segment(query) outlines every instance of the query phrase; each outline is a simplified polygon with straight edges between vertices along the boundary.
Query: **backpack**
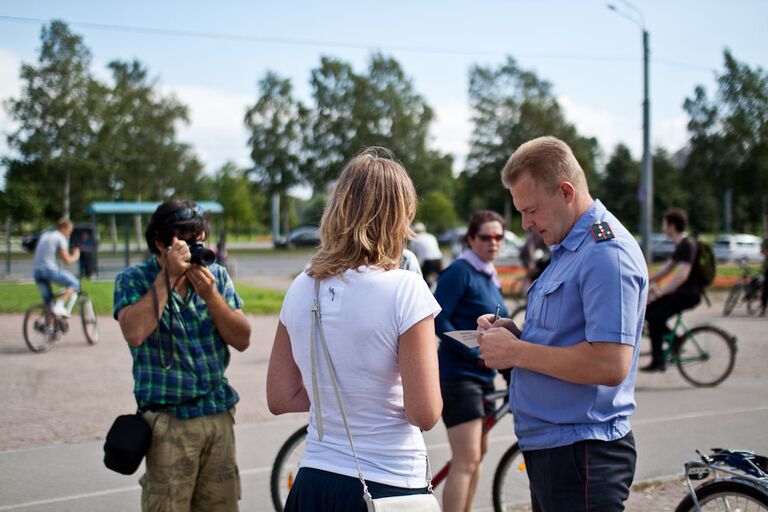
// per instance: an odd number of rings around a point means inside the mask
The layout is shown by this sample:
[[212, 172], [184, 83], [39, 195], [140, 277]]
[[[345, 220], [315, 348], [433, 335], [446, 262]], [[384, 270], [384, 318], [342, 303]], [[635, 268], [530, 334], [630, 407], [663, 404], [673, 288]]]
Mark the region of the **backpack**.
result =
[[711, 286], [713, 284], [716, 274], [716, 261], [714, 252], [711, 245], [697, 240], [698, 249], [697, 262], [703, 281], [705, 287]]

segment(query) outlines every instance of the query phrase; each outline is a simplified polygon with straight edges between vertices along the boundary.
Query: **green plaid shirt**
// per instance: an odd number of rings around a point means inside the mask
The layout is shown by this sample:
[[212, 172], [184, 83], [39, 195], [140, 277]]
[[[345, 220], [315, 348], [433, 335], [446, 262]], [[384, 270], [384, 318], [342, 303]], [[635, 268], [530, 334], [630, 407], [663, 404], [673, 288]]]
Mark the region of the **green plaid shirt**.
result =
[[[161, 319], [161, 329], [156, 329], [139, 347], [129, 346], [133, 360], [134, 394], [139, 408], [168, 406], [164, 410], [171, 412], [178, 418], [185, 419], [215, 414], [229, 410], [240, 400], [224, 374], [230, 360], [229, 349], [217, 330], [204, 301], [190, 288], [185, 300], [173, 290], [174, 323], [174, 351], [171, 357], [169, 339], [169, 314], [167, 306]], [[113, 314], [116, 320], [120, 309], [135, 303], [148, 292], [160, 270], [156, 260], [154, 256], [142, 263], [127, 267], [116, 276]], [[209, 267], [215, 278], [218, 291], [232, 309], [242, 309], [243, 301], [237, 294], [225, 267], [214, 264]], [[164, 369], [172, 358], [173, 363], [169, 369]]]

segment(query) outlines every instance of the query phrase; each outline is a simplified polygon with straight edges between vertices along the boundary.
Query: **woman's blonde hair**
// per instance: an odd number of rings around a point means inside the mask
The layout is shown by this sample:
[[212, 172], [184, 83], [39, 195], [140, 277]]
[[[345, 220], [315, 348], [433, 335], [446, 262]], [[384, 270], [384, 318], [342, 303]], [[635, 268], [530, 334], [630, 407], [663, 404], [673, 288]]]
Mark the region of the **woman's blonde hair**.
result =
[[322, 217], [320, 228], [321, 246], [312, 259], [307, 273], [311, 276], [320, 279], [338, 275], [349, 269], [364, 265], [388, 270], [400, 267], [405, 242], [413, 236], [410, 227], [416, 208], [416, 193], [412, 182], [406, 171], [389, 150], [377, 146], [365, 150], [352, 159], [342, 170]]

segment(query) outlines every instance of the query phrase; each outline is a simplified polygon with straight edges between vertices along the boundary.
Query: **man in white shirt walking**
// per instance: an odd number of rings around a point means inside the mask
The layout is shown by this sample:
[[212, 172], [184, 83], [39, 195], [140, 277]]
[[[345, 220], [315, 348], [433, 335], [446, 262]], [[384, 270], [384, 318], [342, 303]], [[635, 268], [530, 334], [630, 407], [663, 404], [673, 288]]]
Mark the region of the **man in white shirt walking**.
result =
[[427, 232], [424, 223], [418, 222], [413, 225], [412, 229], [416, 234], [415, 238], [410, 242], [411, 249], [415, 254], [421, 267], [423, 277], [430, 286], [436, 281], [437, 277], [442, 270], [442, 254], [435, 236]]
[[65, 291], [56, 301], [53, 307], [54, 314], [61, 316], [69, 316], [69, 311], [64, 304], [71, 298], [75, 292], [79, 292], [79, 281], [71, 272], [59, 268], [57, 257], [61, 259], [66, 265], [78, 261], [80, 254], [79, 248], [75, 247], [70, 253], [69, 248], [69, 238], [74, 227], [68, 218], [60, 218], [55, 230], [43, 233], [36, 246], [34, 264], [33, 268], [35, 281], [46, 304], [52, 300], [51, 282], [56, 283], [65, 287]]

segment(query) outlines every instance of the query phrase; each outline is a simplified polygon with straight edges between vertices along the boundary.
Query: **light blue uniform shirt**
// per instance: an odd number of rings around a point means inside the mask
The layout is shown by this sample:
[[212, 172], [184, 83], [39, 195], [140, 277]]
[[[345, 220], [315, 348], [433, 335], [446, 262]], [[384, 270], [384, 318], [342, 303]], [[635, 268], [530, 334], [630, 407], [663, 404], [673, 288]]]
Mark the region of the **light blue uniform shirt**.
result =
[[[581, 216], [562, 242], [552, 246], [552, 262], [530, 288], [524, 329], [521, 336], [523, 340], [549, 346], [565, 347], [584, 342], [605, 342], [626, 344], [634, 347], [632, 366], [625, 380], [617, 386], [575, 384], [525, 369], [515, 368], [511, 374], [510, 401], [515, 422], [515, 429], [521, 449], [526, 451], [564, 446], [588, 439], [611, 441], [621, 438], [630, 431], [629, 417], [635, 409], [634, 390], [639, 348], [648, 288], [647, 266], [637, 241], [598, 200], [593, 205]], [[596, 221], [606, 221], [616, 238], [597, 242], [589, 230]]]

